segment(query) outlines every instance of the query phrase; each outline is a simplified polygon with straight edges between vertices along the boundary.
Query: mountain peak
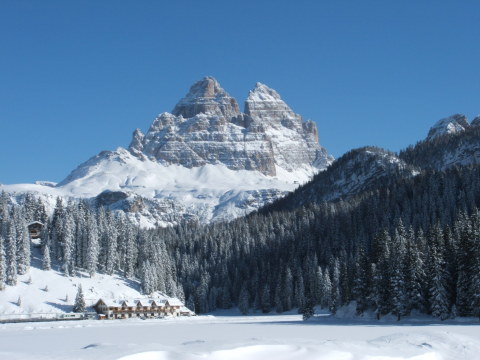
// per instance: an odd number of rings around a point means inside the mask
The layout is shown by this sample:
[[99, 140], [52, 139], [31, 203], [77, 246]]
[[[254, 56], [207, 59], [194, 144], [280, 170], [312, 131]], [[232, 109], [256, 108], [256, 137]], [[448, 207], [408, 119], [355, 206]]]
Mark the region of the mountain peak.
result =
[[248, 96], [247, 101], [263, 102], [267, 101], [274, 102], [279, 102], [284, 103], [281, 98], [279, 94], [273, 89], [264, 84], [257, 82], [254, 89], [250, 91]]
[[216, 79], [210, 76], [207, 76], [196, 82], [191, 86], [189, 91], [186, 96], [179, 101], [173, 110], [172, 113], [177, 116], [181, 115], [185, 118], [190, 118], [201, 113], [211, 115], [215, 115], [227, 118], [228, 120], [240, 113], [238, 105], [235, 99], [228, 94], [220, 85]]
[[254, 89], [250, 91], [245, 103], [245, 114], [263, 121], [268, 119], [274, 117], [278, 120], [281, 118], [292, 118], [297, 117], [301, 124], [301, 118], [293, 112], [290, 108], [281, 98], [278, 92], [264, 84], [257, 82]]
[[435, 123], [433, 127], [429, 131], [427, 138], [427, 140], [432, 140], [436, 138], [446, 134], [450, 134], [459, 133], [465, 131], [470, 125], [468, 121], [466, 116], [461, 114], [454, 114], [454, 115], [441, 119]]
[[222, 97], [223, 96], [230, 96], [226, 92], [220, 85], [218, 81], [213, 77], [209, 76], [205, 76], [204, 78], [194, 83], [191, 87], [185, 98], [195, 99], [200, 98], [213, 98], [218, 96]]
[[472, 121], [470, 125], [474, 127], [479, 126], [480, 126], [480, 115], [477, 115]]

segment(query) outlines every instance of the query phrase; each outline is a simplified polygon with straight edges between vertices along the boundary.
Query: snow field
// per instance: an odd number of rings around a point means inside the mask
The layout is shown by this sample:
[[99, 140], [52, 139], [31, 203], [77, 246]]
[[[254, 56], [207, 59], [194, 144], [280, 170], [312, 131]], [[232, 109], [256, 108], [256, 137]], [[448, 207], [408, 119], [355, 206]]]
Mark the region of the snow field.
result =
[[[0, 291], [0, 320], [4, 319], [24, 317], [36, 314], [44, 315], [71, 312], [80, 283], [84, 293], [87, 307], [93, 305], [99, 298], [110, 299], [119, 299], [124, 298], [131, 299], [143, 297], [140, 291], [140, 284], [135, 281], [126, 279], [118, 275], [97, 274], [91, 278], [85, 272], [77, 271], [74, 277], [65, 277], [54, 263], [52, 270], [46, 271], [41, 269], [40, 251], [34, 248], [32, 264], [27, 274], [18, 276], [17, 286], [6, 286], [5, 290]], [[17, 304], [20, 297], [21, 303]]]
[[448, 325], [421, 323], [417, 325], [391, 322], [387, 324], [369, 323], [364, 324], [329, 318], [319, 317], [303, 322], [300, 315], [269, 315], [265, 316], [203, 316], [162, 320], [125, 320], [97, 321], [91, 320], [49, 323], [17, 324], [0, 324], [0, 359], [54, 359], [177, 360], [195, 360], [199, 359], [228, 360], [246, 359], [251, 360], [277, 360], [298, 359], [315, 360], [471, 360], [480, 359], [479, 325], [475, 324], [461, 325]]

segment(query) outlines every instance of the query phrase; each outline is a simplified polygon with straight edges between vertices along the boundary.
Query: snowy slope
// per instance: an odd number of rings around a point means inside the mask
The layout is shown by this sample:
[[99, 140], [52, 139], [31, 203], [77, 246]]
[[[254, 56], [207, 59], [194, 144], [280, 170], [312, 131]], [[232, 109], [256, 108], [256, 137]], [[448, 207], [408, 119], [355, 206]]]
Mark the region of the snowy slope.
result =
[[154, 160], [138, 158], [125, 149], [119, 148], [114, 151], [100, 153], [75, 169], [66, 180], [54, 187], [32, 184], [2, 185], [0, 189], [15, 195], [20, 203], [25, 193], [34, 192], [44, 200], [49, 210], [53, 210], [56, 196], [71, 198], [85, 198], [93, 201], [98, 200], [97, 196], [105, 191], [115, 192], [120, 200], [102, 204], [114, 209], [123, 209], [133, 219], [145, 226], [177, 224], [183, 220], [195, 220], [201, 222], [228, 220], [247, 214], [293, 190], [314, 175], [314, 170], [310, 167], [306, 166], [290, 172], [277, 167], [277, 176], [267, 176], [257, 171], [239, 170], [232, 170], [221, 164], [189, 168], [179, 165], [164, 165]]
[[[86, 272], [76, 271], [75, 276], [69, 277], [64, 276], [55, 266], [50, 270], [46, 271], [41, 269], [41, 260], [39, 248], [33, 248], [32, 266], [27, 274], [18, 276], [17, 286], [8, 286], [0, 292], [0, 320], [5, 320], [39, 314], [46, 317], [58, 313], [71, 312], [79, 286], [81, 284], [87, 306], [93, 305], [99, 298], [106, 299], [130, 299], [141, 298], [145, 296], [140, 291], [140, 285], [137, 281], [128, 279], [119, 275], [111, 275], [97, 274], [91, 279]], [[18, 305], [19, 297], [21, 301]]]

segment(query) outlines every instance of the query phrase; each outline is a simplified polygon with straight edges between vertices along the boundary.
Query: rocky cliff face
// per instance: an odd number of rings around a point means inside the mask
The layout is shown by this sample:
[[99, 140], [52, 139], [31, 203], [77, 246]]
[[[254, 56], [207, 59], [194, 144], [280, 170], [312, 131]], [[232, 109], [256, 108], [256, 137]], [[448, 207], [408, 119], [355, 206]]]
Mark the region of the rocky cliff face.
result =
[[214, 78], [206, 77], [193, 85], [188, 93], [175, 107], [171, 113], [162, 113], [154, 121], [146, 135], [136, 130], [129, 148], [132, 154], [140, 157], [144, 155], [163, 164], [178, 164], [189, 168], [212, 164], [223, 164], [233, 170], [255, 170], [269, 176], [277, 176], [277, 166], [290, 172], [307, 165], [318, 170], [324, 169], [333, 160], [318, 143], [318, 133], [315, 125], [312, 121], [305, 122], [286, 105], [277, 92], [260, 83], [251, 91], [245, 104], [245, 113], [241, 113], [236, 100], [227, 93]]

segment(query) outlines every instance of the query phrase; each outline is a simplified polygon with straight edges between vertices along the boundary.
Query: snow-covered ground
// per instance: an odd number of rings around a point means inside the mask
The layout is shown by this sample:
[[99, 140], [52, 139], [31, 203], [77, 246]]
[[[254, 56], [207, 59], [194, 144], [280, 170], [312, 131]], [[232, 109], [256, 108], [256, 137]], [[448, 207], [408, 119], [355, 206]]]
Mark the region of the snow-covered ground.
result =
[[332, 360], [417, 360], [480, 359], [480, 328], [477, 323], [462, 324], [393, 322], [389, 323], [357, 322], [329, 318], [321, 316], [302, 322], [300, 315], [284, 315], [255, 316], [203, 316], [162, 320], [124, 320], [98, 321], [92, 320], [0, 325], [0, 359], [98, 359], [153, 360], [240, 359], [256, 360], [309, 359]]
[[[106, 321], [88, 320], [0, 324], [0, 360], [31, 359], [107, 359], [140, 360], [255, 359], [286, 359], [411, 360], [480, 359], [480, 322], [476, 319], [449, 320], [444, 322], [425, 317], [415, 316], [397, 322], [393, 316], [376, 321], [373, 314], [360, 318], [353, 317], [355, 305], [340, 309], [335, 318], [317, 309], [318, 315], [304, 323], [296, 313], [243, 316], [234, 311], [217, 312], [213, 315], [186, 318], [110, 320]], [[32, 266], [28, 274], [20, 276], [16, 287], [9, 286], [0, 293], [0, 320], [31, 313], [53, 314], [71, 311], [78, 284], [82, 284], [87, 302], [91, 305], [97, 298], [133, 298], [141, 296], [138, 283], [121, 277], [98, 274], [91, 278], [81, 273], [74, 277], [65, 277], [56, 269], [45, 271], [41, 270], [38, 249], [34, 249]], [[16, 303], [20, 296], [21, 304]]]
[[[32, 317], [53, 317], [57, 314], [71, 312], [79, 286], [81, 284], [87, 306], [94, 305], [99, 298], [106, 300], [115, 299], [134, 299], [144, 297], [141, 292], [139, 282], [133, 279], [127, 279], [119, 274], [112, 275], [98, 274], [91, 278], [84, 271], [76, 271], [75, 276], [69, 277], [64, 276], [57, 265], [53, 263], [52, 270], [45, 271], [41, 269], [41, 257], [39, 248], [34, 248], [32, 254], [32, 264], [27, 274], [18, 276], [17, 286], [8, 286], [0, 292], [0, 320], [7, 320]], [[156, 297], [162, 294], [152, 294]], [[0, 360], [4, 359], [0, 355]]]

